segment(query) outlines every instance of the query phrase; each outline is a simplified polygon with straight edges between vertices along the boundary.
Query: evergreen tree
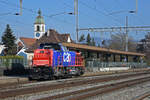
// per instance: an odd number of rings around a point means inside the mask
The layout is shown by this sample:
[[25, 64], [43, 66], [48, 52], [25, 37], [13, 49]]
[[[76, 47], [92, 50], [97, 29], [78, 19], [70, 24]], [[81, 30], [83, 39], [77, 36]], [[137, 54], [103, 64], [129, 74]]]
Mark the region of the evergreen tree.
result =
[[99, 42], [97, 46], [100, 47], [101, 47], [100, 44]]
[[84, 34], [82, 34], [79, 39], [79, 42], [83, 42], [85, 39]]
[[5, 53], [5, 55], [15, 55], [17, 50], [16, 47], [15, 40], [16, 40], [15, 36], [14, 36], [12, 31], [8, 23], [6, 26], [6, 28], [2, 37], [2, 42], [4, 46], [5, 44], [5, 48], [6, 47], [4, 51]]
[[92, 44], [92, 46], [96, 46], [96, 44], [94, 38], [92, 38], [91, 46]]
[[[117, 34], [112, 34], [111, 37], [110, 41], [109, 39], [109, 44], [107, 44], [104, 40], [102, 43], [103, 46], [106, 47], [113, 49], [124, 51], [126, 46], [126, 38], [125, 40], [126, 34], [124, 33], [115, 33]], [[136, 43], [132, 37], [130, 36], [128, 36], [128, 51], [130, 51], [135, 52], [136, 50]]]
[[86, 41], [87, 43], [87, 45], [91, 45], [91, 38], [89, 33], [88, 33]]

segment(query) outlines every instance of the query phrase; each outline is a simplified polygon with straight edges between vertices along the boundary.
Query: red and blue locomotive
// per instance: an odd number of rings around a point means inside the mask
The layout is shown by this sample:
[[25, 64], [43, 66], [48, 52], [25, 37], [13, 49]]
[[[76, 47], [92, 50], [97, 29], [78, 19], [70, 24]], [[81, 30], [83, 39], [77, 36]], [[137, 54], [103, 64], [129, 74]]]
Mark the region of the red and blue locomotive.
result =
[[59, 43], [43, 43], [45, 44], [41, 44], [39, 49], [36, 49], [34, 52], [34, 56], [32, 62], [32, 67], [30, 69], [29, 79], [48, 79], [64, 77], [77, 76], [79, 76], [83, 74], [85, 69], [84, 66], [84, 62], [83, 58], [80, 53], [72, 51], [68, 51], [66, 47], [65, 47]]

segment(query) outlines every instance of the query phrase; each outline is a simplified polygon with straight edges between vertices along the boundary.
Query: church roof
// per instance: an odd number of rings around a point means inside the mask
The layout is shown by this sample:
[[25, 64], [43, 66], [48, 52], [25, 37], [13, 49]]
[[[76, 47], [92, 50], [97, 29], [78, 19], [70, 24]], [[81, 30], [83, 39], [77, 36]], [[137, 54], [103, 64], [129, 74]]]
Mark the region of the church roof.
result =
[[34, 24], [44, 24], [44, 19], [41, 15], [41, 10], [39, 10], [38, 13], [40, 15], [37, 16]]
[[[68, 37], [70, 37], [70, 34], [60, 34], [56, 31], [51, 29], [50, 30], [49, 29], [47, 33], [46, 33], [32, 45], [27, 51], [28, 52], [32, 52], [36, 49], [38, 48], [41, 43], [58, 43], [67, 42], [68, 41]], [[72, 39], [71, 42], [73, 42]]]

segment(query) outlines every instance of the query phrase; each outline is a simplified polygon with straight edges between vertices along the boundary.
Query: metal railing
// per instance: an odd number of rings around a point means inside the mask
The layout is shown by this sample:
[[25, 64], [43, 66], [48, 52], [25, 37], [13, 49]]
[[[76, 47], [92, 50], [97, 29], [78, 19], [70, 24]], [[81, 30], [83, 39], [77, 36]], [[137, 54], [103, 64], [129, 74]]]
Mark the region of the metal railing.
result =
[[101, 68], [114, 67], [123, 67], [136, 68], [140, 68], [147, 67], [147, 64], [146, 63], [134, 62], [103, 62], [99, 60], [93, 59], [87, 59], [85, 62], [85, 66], [88, 67], [97, 67]]

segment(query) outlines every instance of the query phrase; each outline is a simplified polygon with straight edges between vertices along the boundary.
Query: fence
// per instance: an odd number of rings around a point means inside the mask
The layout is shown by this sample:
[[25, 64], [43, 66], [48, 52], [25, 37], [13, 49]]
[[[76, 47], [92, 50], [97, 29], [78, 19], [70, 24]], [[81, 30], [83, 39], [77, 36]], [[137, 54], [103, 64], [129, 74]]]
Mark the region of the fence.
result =
[[[103, 62], [99, 60], [95, 59], [86, 59], [85, 62], [85, 66], [87, 70], [93, 71], [93, 70], [97, 71], [106, 70], [111, 70], [109, 69], [114, 68], [116, 69], [121, 67], [122, 68], [142, 68], [147, 67], [147, 64], [146, 63], [134, 62]], [[22, 73], [21, 70], [24, 72], [24, 69], [28, 69], [28, 67], [32, 61], [28, 61], [25, 59], [21, 57], [0, 57], [0, 71], [5, 70], [10, 70], [14, 72], [17, 72]], [[0, 73], [1, 75], [1, 71]]]
[[16, 58], [11, 59], [13, 58], [0, 58], [0, 68], [6, 68], [11, 69], [13, 67], [17, 67], [22, 66], [27, 67], [27, 60], [23, 59], [22, 57], [22, 59], [18, 58], [20, 59]]
[[5, 75], [10, 74], [22, 74], [26, 73], [26, 70], [28, 65], [27, 60], [26, 61], [23, 57], [15, 56], [0, 56], [0, 75], [4, 75], [7, 74]]
[[129, 68], [143, 68], [148, 67], [146, 63], [134, 62], [103, 62], [99, 60], [95, 59], [86, 59], [85, 64], [86, 68], [91, 71], [95, 70], [108, 69], [106, 70], [110, 69], [109, 70], [113, 68], [119, 69], [120, 68], [126, 69]]

